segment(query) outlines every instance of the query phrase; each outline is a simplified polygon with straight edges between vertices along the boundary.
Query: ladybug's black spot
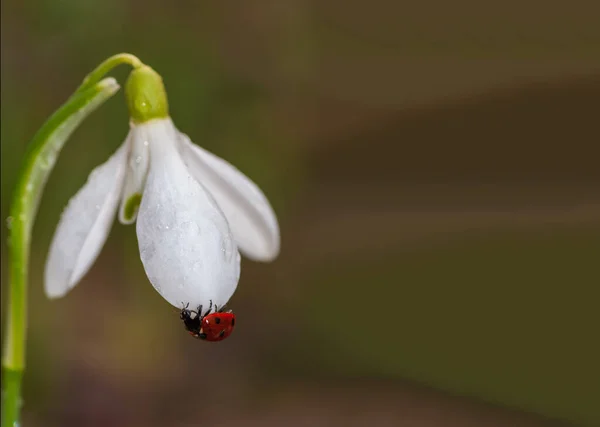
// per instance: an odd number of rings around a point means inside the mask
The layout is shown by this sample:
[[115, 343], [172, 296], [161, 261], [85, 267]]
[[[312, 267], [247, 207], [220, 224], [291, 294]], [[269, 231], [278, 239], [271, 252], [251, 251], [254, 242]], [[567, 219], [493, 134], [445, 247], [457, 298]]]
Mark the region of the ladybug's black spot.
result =
[[223, 330], [219, 333], [219, 337], [223, 337], [225, 333], [225, 330]]
[[215, 323], [218, 324], [221, 322], [221, 319], [218, 317], [215, 318]]
[[232, 318], [231, 323], [232, 328], [235, 324], [235, 318]]

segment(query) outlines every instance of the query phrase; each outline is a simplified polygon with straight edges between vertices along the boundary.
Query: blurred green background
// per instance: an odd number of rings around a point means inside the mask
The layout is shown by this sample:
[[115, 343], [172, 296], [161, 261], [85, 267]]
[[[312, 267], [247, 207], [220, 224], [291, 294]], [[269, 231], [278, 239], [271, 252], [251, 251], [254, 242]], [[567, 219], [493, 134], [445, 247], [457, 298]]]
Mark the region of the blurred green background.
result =
[[[65, 148], [48, 183], [34, 232], [30, 292], [28, 359], [24, 397], [24, 426], [314, 426], [493, 426], [600, 425], [600, 367], [598, 289], [600, 282], [600, 165], [598, 156], [600, 104], [600, 6], [596, 0], [548, 3], [540, 0], [492, 2], [431, 0], [417, 3], [295, 0], [238, 2], [91, 0], [2, 1], [1, 26], [1, 214], [6, 218], [19, 164], [32, 135], [101, 60], [117, 52], [132, 52], [161, 73], [167, 86], [174, 122], [197, 143], [234, 163], [262, 187], [280, 216], [283, 252], [274, 264], [257, 264], [244, 259], [240, 285], [230, 304], [239, 317], [235, 334], [216, 346], [194, 340], [184, 331], [177, 314], [149, 285], [139, 259], [134, 227], [116, 226], [93, 269], [67, 298], [51, 302], [44, 297], [41, 281], [44, 261], [59, 213], [95, 166], [105, 161], [124, 139], [129, 125], [122, 91], [83, 124]], [[2, 228], [2, 296], [5, 303], [7, 277], [6, 230]], [[125, 66], [112, 74], [123, 84], [128, 72]]]

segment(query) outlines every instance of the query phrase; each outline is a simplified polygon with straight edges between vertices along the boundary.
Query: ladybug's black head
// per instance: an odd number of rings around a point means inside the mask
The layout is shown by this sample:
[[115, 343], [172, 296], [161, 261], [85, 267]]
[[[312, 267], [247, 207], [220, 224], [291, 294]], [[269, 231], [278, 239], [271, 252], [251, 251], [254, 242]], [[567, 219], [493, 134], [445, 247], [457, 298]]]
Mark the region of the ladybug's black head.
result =
[[180, 318], [184, 323], [186, 330], [194, 333], [198, 333], [200, 326], [200, 316], [196, 315], [193, 319], [192, 316], [192, 311], [187, 309], [185, 306], [180, 313]]

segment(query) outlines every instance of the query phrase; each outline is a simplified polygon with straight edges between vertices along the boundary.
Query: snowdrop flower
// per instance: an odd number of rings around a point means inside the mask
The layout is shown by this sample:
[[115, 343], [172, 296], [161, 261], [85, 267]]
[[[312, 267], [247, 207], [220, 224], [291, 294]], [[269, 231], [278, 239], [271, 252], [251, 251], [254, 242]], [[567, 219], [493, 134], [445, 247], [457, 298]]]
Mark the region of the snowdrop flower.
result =
[[126, 85], [126, 96], [131, 117], [130, 131], [121, 147], [103, 164], [93, 170], [86, 183], [70, 201], [62, 216], [52, 241], [45, 271], [45, 291], [49, 298], [62, 297], [79, 282], [91, 267], [106, 240], [117, 212], [121, 224], [135, 223], [141, 260], [150, 281], [158, 293], [179, 310], [187, 303], [191, 307], [215, 305], [221, 307], [226, 304], [236, 289], [240, 274], [240, 251], [250, 259], [264, 262], [273, 260], [279, 253], [280, 239], [277, 219], [265, 195], [249, 178], [224, 160], [196, 145], [176, 128], [169, 116], [166, 93], [160, 76], [146, 65], [132, 71]]

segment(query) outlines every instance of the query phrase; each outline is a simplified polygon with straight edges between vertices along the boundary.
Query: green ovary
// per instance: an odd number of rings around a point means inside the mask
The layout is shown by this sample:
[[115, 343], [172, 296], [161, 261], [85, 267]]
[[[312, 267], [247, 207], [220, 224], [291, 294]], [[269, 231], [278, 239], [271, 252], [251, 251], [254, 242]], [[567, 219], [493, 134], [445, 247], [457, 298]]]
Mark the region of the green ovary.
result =
[[137, 123], [143, 123], [153, 119], [167, 118], [169, 116], [168, 109], [168, 104], [166, 92], [161, 76], [148, 66], [144, 65], [133, 70], [130, 74], [125, 86], [126, 99], [132, 120]]
[[137, 212], [138, 209], [141, 202], [142, 195], [139, 193], [134, 193], [126, 202], [124, 209], [124, 216], [127, 221], [131, 220]]

